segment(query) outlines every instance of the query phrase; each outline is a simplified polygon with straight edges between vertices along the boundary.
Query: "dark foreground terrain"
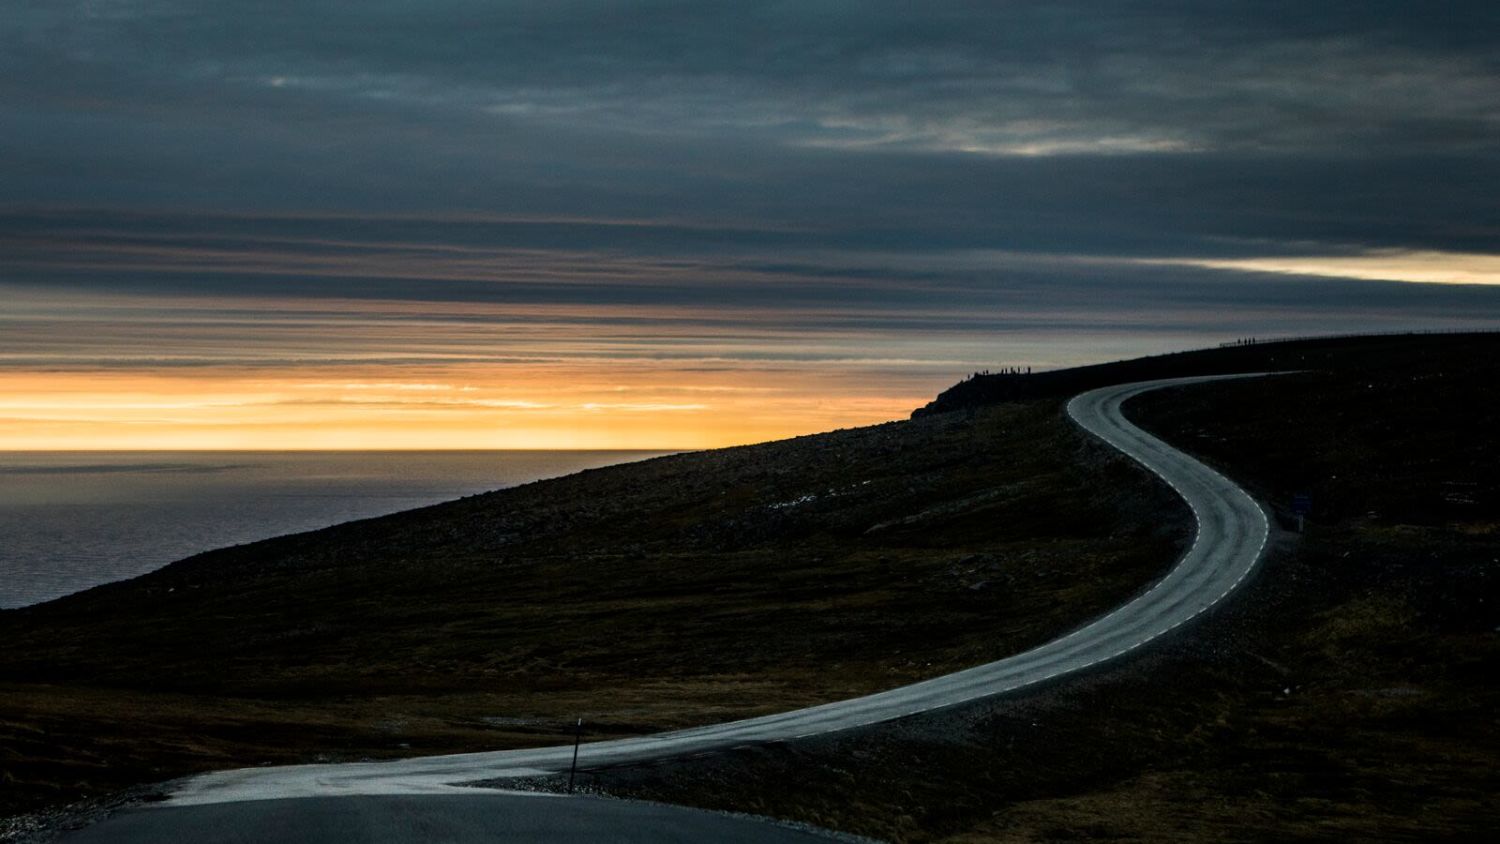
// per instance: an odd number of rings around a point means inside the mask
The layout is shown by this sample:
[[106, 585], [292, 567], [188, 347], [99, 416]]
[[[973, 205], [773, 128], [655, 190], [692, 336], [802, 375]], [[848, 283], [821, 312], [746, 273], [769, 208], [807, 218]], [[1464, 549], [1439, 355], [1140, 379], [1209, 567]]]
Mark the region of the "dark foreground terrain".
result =
[[[0, 617], [0, 791], [9, 812], [205, 768], [269, 761], [414, 754], [556, 741], [574, 712], [588, 718], [594, 736], [614, 735], [782, 709], [877, 688], [1012, 653], [1121, 601], [1173, 560], [1185, 516], [1164, 491], [1069, 428], [1057, 397], [986, 398], [917, 421], [607, 469], [384, 519], [202, 556], [149, 577]], [[1276, 511], [1282, 529], [1258, 578], [1224, 605], [1164, 643], [1080, 681], [846, 734], [645, 767], [585, 772], [590, 790], [772, 815], [897, 841], [1142, 840], [1481, 839], [1499, 826], [1500, 677], [1500, 337], [1472, 336], [1354, 340], [1313, 364], [1299, 352], [1282, 360], [1299, 374], [1161, 392], [1135, 400], [1132, 417], [1238, 479]], [[1292, 533], [1295, 494], [1311, 504], [1306, 533]], [[1130, 379], [1184, 373], [1128, 366]]]
[[[1151, 393], [1128, 409], [1135, 420], [1223, 469], [1276, 509], [1282, 531], [1259, 577], [1235, 598], [1164, 646], [1079, 683], [786, 748], [765, 748], [688, 764], [597, 772], [597, 787], [620, 794], [764, 812], [896, 840], [969, 842], [1092, 839], [1149, 841], [1488, 840], [1500, 826], [1500, 465], [1500, 342], [1471, 337], [1467, 343], [1371, 357], [1372, 365]], [[1295, 535], [1291, 503], [1297, 494], [1307, 494], [1312, 511], [1304, 534]]]
[[618, 736], [773, 712], [873, 691], [1003, 656], [1056, 635], [1120, 602], [1170, 565], [1186, 532], [1185, 512], [1139, 470], [1070, 428], [1057, 401], [668, 458], [594, 471], [414, 512], [203, 555], [142, 578], [0, 617], [0, 814], [202, 770], [277, 762], [357, 759], [550, 744], [570, 740], [573, 719], [584, 717], [590, 737]]

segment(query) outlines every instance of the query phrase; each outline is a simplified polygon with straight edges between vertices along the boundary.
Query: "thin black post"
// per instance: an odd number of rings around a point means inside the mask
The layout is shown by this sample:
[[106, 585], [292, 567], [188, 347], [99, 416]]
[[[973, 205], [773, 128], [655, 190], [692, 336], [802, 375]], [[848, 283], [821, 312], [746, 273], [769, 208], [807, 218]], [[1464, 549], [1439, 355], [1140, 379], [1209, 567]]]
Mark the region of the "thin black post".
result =
[[579, 750], [579, 746], [581, 742], [581, 732], [582, 718], [578, 718], [575, 730], [575, 742], [569, 778], [568, 791], [569, 794], [573, 793]]

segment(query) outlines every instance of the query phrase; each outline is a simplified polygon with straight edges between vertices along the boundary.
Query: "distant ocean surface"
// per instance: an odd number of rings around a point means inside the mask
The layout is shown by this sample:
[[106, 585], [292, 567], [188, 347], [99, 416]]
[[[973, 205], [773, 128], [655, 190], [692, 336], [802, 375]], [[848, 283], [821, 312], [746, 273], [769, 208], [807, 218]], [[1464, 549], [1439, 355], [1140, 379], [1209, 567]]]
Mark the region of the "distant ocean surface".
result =
[[0, 608], [11, 608], [44, 601], [103, 583], [136, 576], [200, 551], [381, 515], [590, 468], [648, 458], [662, 452], [611, 451], [521, 452], [512, 451], [444, 452], [302, 452], [0, 453]]

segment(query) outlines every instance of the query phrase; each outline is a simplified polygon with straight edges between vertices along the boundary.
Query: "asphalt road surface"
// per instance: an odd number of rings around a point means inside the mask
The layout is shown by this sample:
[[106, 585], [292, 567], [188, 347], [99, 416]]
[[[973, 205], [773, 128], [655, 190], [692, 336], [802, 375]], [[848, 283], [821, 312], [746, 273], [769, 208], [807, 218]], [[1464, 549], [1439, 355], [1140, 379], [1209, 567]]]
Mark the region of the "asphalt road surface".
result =
[[69, 844], [408, 844], [412, 842], [546, 842], [550, 844], [665, 844], [830, 844], [828, 836], [762, 821], [673, 806], [598, 798], [515, 795], [472, 791], [468, 794], [431, 796], [323, 797], [133, 809], [62, 839]]
[[[1166, 576], [1132, 600], [1080, 628], [1023, 653], [955, 673], [876, 694], [780, 714], [648, 736], [583, 744], [578, 764], [582, 768], [705, 754], [739, 746], [781, 741], [844, 730], [955, 705], [1050, 681], [1128, 654], [1201, 615], [1230, 594], [1256, 568], [1270, 531], [1263, 510], [1249, 495], [1222, 475], [1126, 421], [1119, 408], [1125, 400], [1152, 389], [1205, 382], [1215, 378], [1186, 378], [1107, 387], [1077, 396], [1067, 407], [1075, 423], [1144, 465], [1173, 487], [1191, 507], [1198, 527], [1193, 545]], [[483, 812], [515, 805], [519, 821], [556, 814], [558, 824], [587, 823], [589, 815], [551, 812], [542, 801], [559, 798], [512, 797], [510, 803], [468, 806], [465, 802], [495, 799], [459, 783], [566, 772], [572, 759], [572, 746], [425, 757], [384, 762], [252, 768], [209, 773], [179, 783], [166, 806], [119, 815], [120, 824], [147, 824], [152, 813], [177, 813], [184, 808], [270, 800], [287, 807], [285, 798], [452, 796], [454, 800], [356, 800], [345, 806], [299, 799], [302, 808], [219, 808], [202, 817], [236, 828], [244, 817], [299, 827], [305, 811], [308, 824], [343, 817], [349, 821], [400, 811], [409, 825], [446, 823], [444, 812], [458, 812], [486, 823], [508, 823]], [[339, 841], [377, 841], [412, 839], [340, 836]], [[531, 840], [555, 840], [550, 827]], [[116, 822], [111, 821], [94, 828], [104, 833]], [[177, 814], [186, 822], [201, 816]], [[715, 834], [707, 840], [732, 840]], [[640, 840], [677, 840], [658, 836]]]

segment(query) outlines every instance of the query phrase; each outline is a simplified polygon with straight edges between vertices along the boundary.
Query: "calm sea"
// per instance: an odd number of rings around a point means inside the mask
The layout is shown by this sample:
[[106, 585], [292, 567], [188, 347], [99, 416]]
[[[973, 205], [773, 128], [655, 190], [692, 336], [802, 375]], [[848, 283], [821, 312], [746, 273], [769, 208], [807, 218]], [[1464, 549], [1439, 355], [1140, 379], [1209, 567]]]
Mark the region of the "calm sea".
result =
[[580, 470], [655, 456], [656, 452], [577, 452], [428, 452], [0, 453], [0, 609], [40, 602], [106, 582], [135, 576], [201, 551], [403, 510]]

